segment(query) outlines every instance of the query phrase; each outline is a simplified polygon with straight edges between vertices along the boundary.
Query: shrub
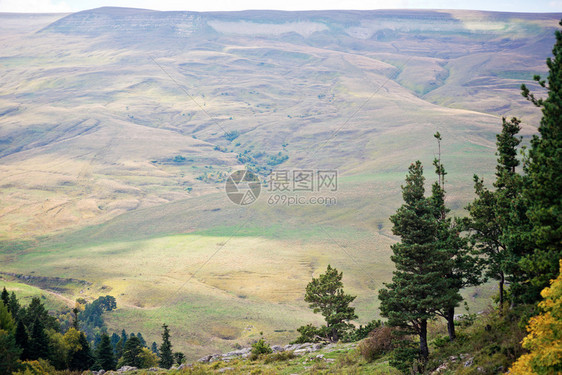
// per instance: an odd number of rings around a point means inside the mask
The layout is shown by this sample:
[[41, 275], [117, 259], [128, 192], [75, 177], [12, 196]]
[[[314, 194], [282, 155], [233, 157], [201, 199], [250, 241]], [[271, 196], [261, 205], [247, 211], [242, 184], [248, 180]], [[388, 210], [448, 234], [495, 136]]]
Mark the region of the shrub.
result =
[[260, 338], [257, 342], [252, 345], [252, 353], [254, 356], [258, 356], [264, 354], [269, 354], [273, 352], [269, 344], [265, 342], [264, 338]]
[[369, 363], [384, 353], [390, 351], [394, 348], [393, 341], [393, 328], [386, 326], [381, 326], [376, 328], [370, 332], [367, 338], [360, 343], [358, 348], [360, 353]]
[[290, 343], [292, 344], [311, 343], [320, 341], [323, 333], [321, 329], [316, 327], [310, 324], [300, 327], [296, 330], [301, 334], [298, 338]]
[[408, 339], [403, 339], [396, 343], [395, 344], [396, 346], [392, 352], [389, 364], [393, 367], [404, 373], [410, 373], [410, 369], [413, 367], [414, 363], [418, 361], [419, 357], [419, 349], [415, 343]]
[[228, 141], [232, 141], [240, 136], [240, 132], [236, 130], [233, 131], [229, 131], [224, 134], [224, 136]]
[[454, 322], [456, 326], [457, 325], [464, 328], [472, 326], [476, 320], [478, 316], [477, 314], [463, 314], [456, 318]]
[[159, 363], [159, 359], [158, 356], [149, 349], [145, 347], [144, 347], [138, 355], [139, 363], [140, 368], [146, 368], [157, 367]]
[[450, 339], [448, 335], [444, 336], [438, 337], [432, 341], [436, 348], [441, 348], [447, 345], [450, 341]]
[[373, 320], [364, 326], [360, 325], [357, 329], [353, 330], [350, 334], [344, 337], [343, 341], [348, 342], [354, 342], [362, 340], [369, 336], [369, 333], [376, 329], [376, 328], [381, 327], [382, 323], [380, 320]]
[[171, 160], [175, 163], [182, 163], [186, 161], [186, 158], [180, 155], [177, 155]]
[[42, 359], [31, 361], [26, 361], [22, 363], [22, 370], [12, 373], [18, 375], [48, 375], [56, 373], [56, 369], [46, 360]]

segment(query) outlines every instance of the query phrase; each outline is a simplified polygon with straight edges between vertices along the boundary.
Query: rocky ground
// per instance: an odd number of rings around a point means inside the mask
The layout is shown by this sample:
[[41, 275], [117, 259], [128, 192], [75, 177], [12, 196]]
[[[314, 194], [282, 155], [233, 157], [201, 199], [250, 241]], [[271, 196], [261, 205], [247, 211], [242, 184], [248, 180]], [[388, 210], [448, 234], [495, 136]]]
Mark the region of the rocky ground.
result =
[[[246, 359], [251, 355], [252, 347], [246, 347], [226, 353], [208, 355], [201, 358], [195, 363], [187, 363], [175, 366], [168, 370], [160, 368], [138, 369], [136, 367], [124, 366], [117, 370], [107, 372], [103, 370], [90, 372], [94, 375], [104, 375], [128, 373], [133, 374], [140, 373], [160, 373], [180, 371], [188, 371], [199, 365], [220, 362], [228, 363], [232, 361]], [[327, 354], [337, 351], [354, 349], [357, 343], [343, 344], [304, 343], [302, 344], [291, 344], [283, 346], [276, 345], [270, 346], [274, 353], [291, 352], [297, 358], [307, 356], [301, 361], [303, 364], [310, 363], [324, 362], [328, 365], [337, 361], [333, 358], [328, 358]], [[236, 372], [235, 367], [227, 367], [216, 368], [214, 372], [220, 373], [231, 372]], [[320, 350], [322, 353], [310, 356], [311, 353], [319, 352]]]

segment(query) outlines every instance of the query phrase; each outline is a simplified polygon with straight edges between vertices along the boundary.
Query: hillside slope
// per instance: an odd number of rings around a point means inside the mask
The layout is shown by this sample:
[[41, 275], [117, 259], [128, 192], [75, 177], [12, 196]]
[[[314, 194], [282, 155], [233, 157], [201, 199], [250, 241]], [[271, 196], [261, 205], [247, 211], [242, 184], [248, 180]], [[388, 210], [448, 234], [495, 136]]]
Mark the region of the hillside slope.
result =
[[[458, 214], [471, 197], [473, 173], [489, 178], [493, 172], [495, 135], [501, 126], [501, 116], [519, 116], [523, 121], [526, 138], [534, 132], [540, 114], [520, 96], [518, 86], [523, 82], [538, 92], [531, 80], [534, 73], [542, 73], [560, 14], [518, 14], [459, 11], [342, 11], [296, 12], [253, 11], [220, 13], [160, 12], [136, 9], [102, 8], [66, 15], [0, 15], [0, 126], [0, 271], [87, 280], [92, 286], [65, 289], [65, 298], [92, 297], [108, 293], [117, 297], [119, 309], [106, 317], [112, 331], [131, 326], [155, 341], [161, 320], [168, 322], [188, 357], [247, 343], [264, 330], [274, 342], [287, 342], [299, 325], [316, 319], [301, 299], [307, 282], [330, 263], [345, 273], [345, 287], [358, 296], [356, 304], [362, 324], [378, 316], [377, 289], [391, 276], [389, 217], [400, 204], [399, 189], [409, 164], [416, 159], [424, 161], [428, 183], [433, 181], [431, 162], [436, 151], [432, 134], [438, 129], [443, 136], [443, 159], [448, 172], [449, 204]], [[329, 205], [272, 205], [266, 185], [257, 203], [243, 207], [231, 204], [223, 190], [227, 174], [246, 165], [262, 170], [261, 179], [267, 180], [266, 169], [338, 170], [338, 191], [321, 193], [338, 201]], [[489, 286], [465, 292], [472, 306], [480, 310]]]

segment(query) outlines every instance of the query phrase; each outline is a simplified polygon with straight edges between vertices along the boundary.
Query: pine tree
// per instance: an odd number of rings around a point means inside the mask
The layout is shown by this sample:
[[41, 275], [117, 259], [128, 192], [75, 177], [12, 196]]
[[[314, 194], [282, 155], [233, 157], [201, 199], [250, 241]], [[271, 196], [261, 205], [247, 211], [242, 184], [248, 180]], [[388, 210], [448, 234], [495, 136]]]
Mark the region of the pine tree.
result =
[[21, 349], [17, 346], [13, 335], [3, 330], [0, 330], [0, 374], [10, 374], [15, 371], [16, 371], [19, 365], [18, 362], [21, 353]]
[[471, 217], [466, 222], [466, 228], [471, 232], [470, 237], [477, 250], [486, 260], [487, 266], [486, 275], [498, 281], [500, 307], [505, 303], [505, 282], [515, 283], [521, 273], [517, 266], [518, 262], [529, 247], [528, 230], [528, 222], [525, 215], [526, 209], [526, 203], [522, 197], [523, 177], [516, 172], [516, 168], [519, 164], [517, 157], [517, 148], [521, 140], [517, 135], [520, 129], [520, 121], [514, 118], [509, 121], [502, 119], [502, 131], [497, 136], [497, 154], [496, 179], [494, 183], [495, 191], [490, 190], [484, 186], [484, 181], [477, 176], [474, 176], [476, 199], [466, 207]]
[[115, 358], [119, 359], [120, 358], [123, 356], [123, 347], [124, 349], [125, 345], [123, 345], [123, 340], [121, 337], [115, 346]]
[[123, 365], [129, 366], [133, 366], [139, 368], [141, 367], [140, 359], [140, 355], [142, 351], [142, 347], [139, 339], [135, 336], [131, 336], [127, 341], [124, 346], [122, 360]]
[[5, 287], [4, 287], [0, 297], [1, 301], [3, 302], [5, 306], [8, 306], [9, 304], [9, 294]]
[[137, 337], [140, 341], [142, 347], [146, 347], [147, 345], [145, 344], [147, 344], [145, 340], [140, 332], [138, 332], [136, 336], [137, 336]]
[[[101, 341], [101, 334], [106, 334], [105, 333], [105, 331], [100, 334], [101, 333], [96, 332], [94, 336], [93, 343], [93, 347], [97, 347], [97, 346]], [[86, 337], [88, 337], [87, 335]]]
[[102, 369], [106, 371], [115, 370], [116, 363], [110, 338], [107, 334], [102, 334], [100, 343], [97, 346], [95, 350], [95, 362], [93, 368], [97, 370]]
[[121, 336], [123, 346], [124, 346], [128, 338], [127, 334], [126, 333], [125, 329], [122, 329]]
[[448, 281], [443, 277], [443, 269], [450, 269], [447, 253], [439, 250], [436, 245], [436, 239], [438, 235], [439, 226], [435, 216], [435, 206], [431, 199], [425, 198], [423, 170], [421, 162], [417, 161], [409, 167], [409, 173], [406, 178], [406, 184], [402, 186], [402, 192], [404, 203], [390, 219], [393, 224], [393, 233], [401, 237], [401, 241], [391, 246], [393, 253], [391, 258], [395, 265], [396, 269], [393, 273], [392, 283], [385, 283], [386, 289], [381, 289], [379, 293], [381, 315], [388, 318], [389, 325], [403, 328], [405, 332], [418, 335], [420, 342], [420, 354], [423, 360], [427, 360], [429, 353], [427, 338], [427, 321], [435, 317], [437, 311], [447, 308], [450, 304], [451, 297], [448, 292]]
[[121, 358], [123, 354], [123, 351], [124, 347], [123, 340], [124, 339], [120, 338], [115, 347], [115, 355], [117, 359]]
[[43, 322], [38, 316], [32, 324], [32, 325], [29, 343], [29, 359], [34, 360], [41, 358], [45, 359], [49, 359], [49, 341], [45, 329]]
[[174, 363], [173, 355], [172, 350], [172, 345], [170, 341], [170, 336], [168, 326], [165, 324], [163, 324], [162, 343], [159, 349], [160, 353], [160, 366], [163, 368], [169, 369]]
[[83, 371], [88, 369], [92, 366], [94, 359], [92, 355], [89, 343], [84, 333], [79, 331], [79, 339], [78, 343], [79, 345], [79, 349], [70, 354], [69, 361], [69, 368], [72, 370], [76, 370]]
[[546, 60], [549, 73], [546, 81], [539, 76], [534, 77], [539, 84], [546, 89], [548, 94], [546, 99], [536, 99], [526, 86], [522, 84], [522, 95], [542, 109], [542, 117], [538, 131], [540, 135], [532, 138], [528, 156], [528, 160], [525, 167], [528, 177], [524, 190], [524, 194], [529, 204], [529, 209], [527, 213], [532, 225], [532, 237], [534, 241], [534, 251], [523, 259], [521, 263], [522, 268], [528, 273], [531, 286], [535, 299], [540, 298], [538, 291], [547, 286], [550, 280], [556, 278], [559, 273], [558, 260], [562, 258], [562, 32], [558, 29], [555, 33], [556, 41], [552, 51], [553, 57]]
[[121, 333], [121, 336], [119, 340], [116, 345], [115, 350], [117, 360], [118, 359], [122, 357], [124, 348], [128, 337], [124, 328]]
[[448, 282], [447, 292], [449, 303], [439, 314], [447, 320], [448, 334], [451, 341], [456, 338], [454, 318], [455, 310], [461, 300], [460, 290], [465, 287], [477, 285], [481, 283], [482, 264], [472, 251], [466, 239], [460, 236], [461, 220], [457, 219], [453, 220], [447, 215], [451, 210], [445, 206], [445, 181], [446, 171], [441, 159], [441, 144], [442, 138], [439, 132], [434, 135], [438, 143], [438, 157], [434, 159], [435, 172], [439, 179], [433, 184], [431, 200], [433, 204], [438, 227], [436, 245], [439, 250], [446, 253], [449, 260], [447, 269], [443, 264], [443, 276]]
[[40, 319], [44, 328], [59, 331], [60, 326], [56, 318], [49, 315], [45, 307], [41, 301], [39, 297], [33, 297], [28, 307], [22, 310], [23, 314], [22, 318], [26, 327], [30, 327], [36, 319]]
[[158, 346], [156, 342], [153, 342], [151, 345], [151, 351], [159, 357], [160, 357], [160, 352], [159, 354]]
[[21, 358], [23, 360], [29, 359], [29, 337], [26, 329], [22, 321], [19, 320], [16, 327], [15, 336], [15, 340], [17, 345], [22, 349]]
[[14, 318], [14, 319], [19, 320], [19, 316], [20, 306], [19, 302], [16, 296], [15, 292], [11, 292], [10, 299], [8, 305], [8, 309]]
[[517, 157], [518, 147], [522, 139], [518, 135], [521, 128], [518, 118], [512, 118], [509, 122], [502, 118], [502, 132], [497, 135], [497, 156], [496, 179], [494, 183], [496, 199], [496, 215], [500, 229], [499, 241], [505, 248], [502, 261], [505, 272], [505, 279], [509, 284], [509, 298], [512, 305], [520, 300], [522, 291], [521, 285], [526, 276], [519, 266], [520, 261], [532, 248], [531, 226], [527, 216], [528, 202], [523, 195], [523, 189], [526, 177], [519, 174], [515, 169], [521, 164]]
[[320, 313], [324, 316], [326, 323], [325, 329], [321, 330], [331, 342], [337, 342], [342, 336], [347, 331], [353, 326], [348, 321], [358, 318], [355, 314], [355, 309], [349, 305], [355, 300], [356, 296], [345, 294], [342, 281], [343, 274], [328, 264], [326, 272], [317, 278], [313, 278], [306, 288], [305, 301], [309, 303], [309, 307], [313, 309], [314, 313]]
[[120, 339], [120, 336], [115, 333], [112, 333], [110, 341], [114, 352], [115, 353], [116, 346]]
[[74, 307], [72, 310], [72, 311], [74, 315], [73, 324], [72, 322], [73, 327], [77, 330], [79, 330], [79, 321], [78, 314], [79, 316], [79, 311], [78, 307]]
[[0, 300], [0, 330], [3, 330], [9, 333], [9, 334], [13, 334], [15, 330], [16, 326], [16, 324], [6, 305]]

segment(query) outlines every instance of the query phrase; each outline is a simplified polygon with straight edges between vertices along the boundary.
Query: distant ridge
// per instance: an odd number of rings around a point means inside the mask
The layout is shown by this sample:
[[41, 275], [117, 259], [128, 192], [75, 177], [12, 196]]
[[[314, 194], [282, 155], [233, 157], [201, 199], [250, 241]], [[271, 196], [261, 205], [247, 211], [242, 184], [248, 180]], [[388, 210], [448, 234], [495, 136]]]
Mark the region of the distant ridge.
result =
[[43, 32], [51, 32], [80, 34], [127, 33], [149, 32], [169, 36], [186, 36], [196, 31], [206, 29], [209, 21], [237, 22], [242, 21], [266, 24], [276, 24], [305, 21], [323, 23], [330, 32], [345, 33], [350, 27], [358, 27], [365, 22], [379, 22], [382, 29], [385, 22], [404, 22], [403, 28], [394, 30], [404, 32], [431, 31], [461, 32], [466, 31], [462, 21], [455, 16], [460, 15], [465, 19], [474, 21], [483, 20], [499, 22], [509, 22], [513, 19], [533, 19], [538, 20], [561, 19], [562, 13], [544, 13], [539, 14], [472, 11], [419, 10], [336, 10], [302, 11], [252, 10], [225, 12], [160, 11], [134, 8], [111, 7], [103, 7], [74, 13], [60, 19], [41, 30]]

